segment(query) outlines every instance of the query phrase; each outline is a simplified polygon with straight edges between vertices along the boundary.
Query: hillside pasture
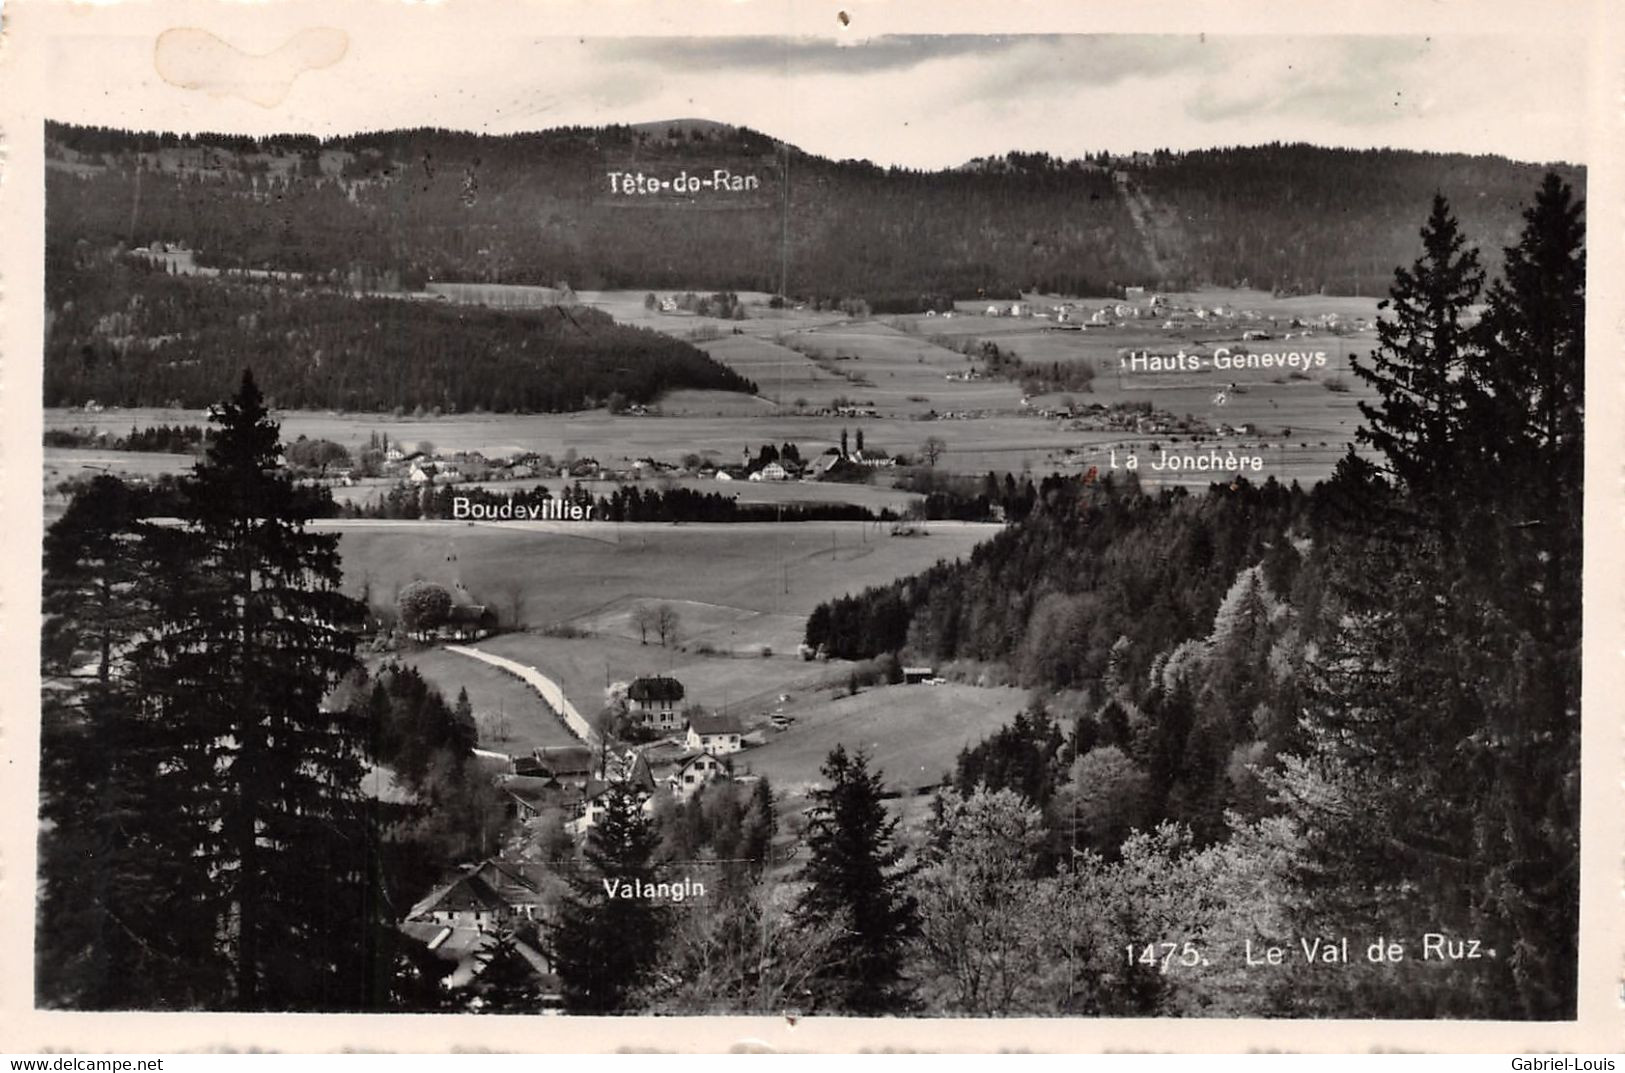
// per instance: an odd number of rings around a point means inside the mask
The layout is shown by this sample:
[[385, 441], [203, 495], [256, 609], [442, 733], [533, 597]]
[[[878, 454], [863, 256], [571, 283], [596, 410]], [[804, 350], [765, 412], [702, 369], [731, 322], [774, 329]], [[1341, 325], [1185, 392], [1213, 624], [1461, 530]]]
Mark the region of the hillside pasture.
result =
[[[792, 407], [796, 398], [805, 397], [814, 405], [823, 405], [833, 393], [840, 393], [847, 383], [843, 378], [822, 368], [808, 356], [771, 340], [750, 335], [729, 335], [711, 342], [696, 344], [709, 355], [741, 375], [754, 381], [761, 395], [781, 406]], [[667, 398], [662, 398], [662, 408], [667, 410]], [[681, 396], [692, 392], [671, 393]]]
[[664, 393], [658, 403], [661, 413], [666, 416], [688, 417], [693, 416], [742, 418], [747, 419], [760, 417], [777, 409], [776, 404], [768, 398], [739, 393], [714, 390], [686, 389]]
[[778, 614], [692, 600], [651, 601], [629, 596], [588, 614], [571, 620], [569, 625], [600, 637], [615, 637], [644, 645], [659, 640], [654, 629], [640, 630], [636, 617], [641, 607], [670, 606], [680, 617], [681, 626], [676, 644], [687, 650], [713, 649], [718, 653], [737, 656], [760, 656], [762, 652], [793, 652], [804, 636], [805, 618], [791, 614]]
[[867, 688], [850, 697], [842, 690], [793, 697], [781, 710], [795, 721], [784, 731], [767, 730], [769, 743], [734, 756], [736, 770], [768, 776], [785, 805], [798, 809], [810, 803], [809, 791], [821, 781], [820, 768], [831, 749], [840, 744], [850, 753], [860, 749], [868, 752], [871, 770], [883, 771], [887, 788], [906, 793], [937, 784], [945, 773], [951, 774], [958, 754], [1008, 723], [1026, 705], [1026, 693], [1016, 688], [948, 684], [936, 686], [900, 685]]
[[572, 638], [523, 633], [500, 635], [478, 643], [479, 649], [530, 665], [559, 684], [573, 705], [587, 717], [603, 708], [606, 684], [654, 674], [676, 677], [685, 687], [684, 704], [697, 703], [710, 710], [734, 713], [749, 721], [765, 717], [781, 693], [801, 694], [845, 677], [842, 665], [803, 661], [792, 654], [767, 657], [699, 654], [692, 644], [663, 648], [654, 641], [645, 645], [618, 635]]
[[963, 557], [1000, 528], [989, 524], [931, 523], [922, 536], [891, 537], [884, 526], [856, 522], [780, 524], [772, 523], [488, 523], [339, 520], [314, 523], [317, 529], [340, 532], [346, 590], [357, 594], [365, 583], [376, 603], [391, 604], [402, 586], [419, 579], [465, 589], [469, 600], [489, 605], [507, 622], [517, 605], [522, 621], [539, 626], [605, 613], [628, 599], [690, 601], [773, 615], [803, 617], [822, 601], [919, 572], [939, 559]]
[[[905, 318], [887, 318], [844, 323], [798, 331], [785, 336], [786, 344], [800, 348], [843, 375], [840, 393], [889, 415], [918, 415], [929, 411], [966, 410], [1013, 411], [1019, 406], [1020, 386], [996, 380], [947, 380], [948, 373], [962, 374], [975, 366], [963, 353], [937, 345], [926, 336], [901, 330], [893, 325], [911, 323]], [[830, 400], [813, 398], [814, 405], [827, 405]]]

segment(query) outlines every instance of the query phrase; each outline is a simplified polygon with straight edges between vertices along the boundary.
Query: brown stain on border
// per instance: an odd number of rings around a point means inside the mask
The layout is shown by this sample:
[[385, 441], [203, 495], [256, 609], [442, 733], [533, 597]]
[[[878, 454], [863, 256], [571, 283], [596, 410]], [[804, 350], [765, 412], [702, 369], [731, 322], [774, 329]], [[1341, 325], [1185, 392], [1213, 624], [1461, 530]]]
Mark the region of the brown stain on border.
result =
[[160, 34], [154, 44], [154, 66], [160, 77], [175, 87], [205, 92], [213, 96], [235, 96], [265, 108], [277, 107], [286, 99], [295, 80], [306, 71], [333, 66], [348, 53], [349, 34], [335, 27], [310, 27], [299, 31], [272, 52], [257, 54], [242, 50], [212, 33], [197, 27], [174, 27]]

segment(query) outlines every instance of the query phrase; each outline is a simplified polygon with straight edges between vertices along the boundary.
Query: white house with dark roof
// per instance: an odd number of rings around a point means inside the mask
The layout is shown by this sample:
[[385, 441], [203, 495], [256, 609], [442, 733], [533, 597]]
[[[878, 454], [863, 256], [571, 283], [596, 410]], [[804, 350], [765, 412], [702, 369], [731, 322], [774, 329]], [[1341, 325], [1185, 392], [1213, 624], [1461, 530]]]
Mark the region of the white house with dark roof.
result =
[[740, 751], [743, 747], [743, 729], [738, 719], [731, 715], [713, 715], [697, 714], [689, 720], [686, 743], [689, 748], [710, 753], [714, 756], [721, 756]]
[[665, 676], [647, 676], [635, 679], [628, 688], [627, 694], [629, 707], [632, 716], [644, 725], [659, 728], [676, 729], [682, 726], [681, 703], [685, 695], [685, 690], [681, 682], [674, 678]]
[[890, 467], [896, 465], [896, 460], [883, 450], [870, 449], [853, 452], [852, 460], [869, 467], [876, 468]]
[[702, 752], [681, 764], [666, 777], [666, 784], [678, 801], [686, 801], [712, 780], [730, 778], [729, 764], [710, 753]]
[[772, 461], [763, 466], [760, 470], [751, 475], [751, 479], [766, 481], [781, 481], [789, 479], [789, 474], [785, 467], [778, 461]]

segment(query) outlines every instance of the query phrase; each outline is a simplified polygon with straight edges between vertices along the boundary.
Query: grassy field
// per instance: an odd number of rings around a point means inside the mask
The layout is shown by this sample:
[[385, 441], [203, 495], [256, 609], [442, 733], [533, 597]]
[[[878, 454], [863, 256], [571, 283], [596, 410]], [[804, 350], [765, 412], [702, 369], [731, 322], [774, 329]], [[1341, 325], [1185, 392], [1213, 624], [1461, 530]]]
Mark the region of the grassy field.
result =
[[[681, 642], [696, 651], [703, 644], [725, 654], [750, 654], [748, 660], [722, 660], [758, 676], [794, 654], [810, 612], [821, 602], [921, 571], [935, 561], [962, 557], [999, 527], [949, 522], [930, 522], [923, 536], [888, 536], [886, 527], [855, 522], [763, 523], [680, 525], [591, 523], [319, 522], [316, 527], [340, 531], [346, 590], [357, 595], [365, 589], [375, 606], [391, 606], [402, 586], [421, 578], [444, 585], [471, 602], [488, 604], [505, 623], [567, 624], [625, 644], [628, 660], [664, 660], [658, 645], [640, 645], [629, 614], [638, 603], [671, 603], [682, 618]], [[551, 664], [502, 650], [500, 654], [531, 663], [551, 677]], [[758, 657], [764, 646], [775, 654], [768, 661]]]
[[[581, 712], [601, 707], [604, 682], [649, 673], [676, 673], [698, 703], [753, 714], [760, 698], [802, 688], [835, 672], [795, 657], [808, 613], [822, 601], [917, 572], [940, 558], [957, 559], [998, 527], [933, 522], [924, 536], [890, 537], [885, 528], [854, 523], [670, 525], [638, 524], [469, 525], [464, 523], [336, 522], [318, 526], [340, 532], [346, 591], [359, 594], [365, 586], [375, 604], [389, 606], [400, 587], [421, 577], [462, 591], [468, 599], [490, 605], [506, 623], [518, 618], [533, 625], [564, 624], [594, 634], [586, 638], [549, 637], [536, 633], [505, 635], [483, 643], [492, 652], [526, 663], [557, 681]], [[670, 602], [680, 617], [679, 648], [640, 643], [630, 615], [638, 604]], [[449, 653], [433, 663], [435, 679], [451, 696], [465, 683], [474, 701], [475, 677], [500, 674], [473, 661], [461, 672]], [[491, 693], [493, 702], [513, 694]], [[491, 689], [507, 687], [493, 678]]]
[[[502, 455], [520, 446], [561, 457], [568, 448], [603, 461], [630, 460], [647, 455], [675, 462], [691, 451], [713, 459], [734, 459], [745, 448], [793, 440], [810, 456], [839, 443], [841, 430], [864, 429], [868, 447], [917, 455], [927, 437], [938, 437], [948, 446], [938, 467], [958, 473], [1066, 473], [1105, 463], [1111, 446], [1147, 448], [1157, 437], [1071, 431], [1063, 421], [1005, 412], [988, 417], [923, 421], [898, 416], [859, 420], [779, 414], [752, 419], [713, 416], [679, 417], [612, 416], [599, 412], [571, 415], [471, 415], [413, 422], [357, 415], [283, 413], [284, 436], [330, 437], [358, 448], [375, 427], [412, 445], [424, 439], [443, 449], [476, 449]], [[1216, 423], [1253, 424], [1258, 431], [1245, 442], [1264, 444], [1265, 476], [1310, 482], [1328, 475], [1359, 422], [1357, 403], [1369, 395], [1350, 377], [1345, 392], [1333, 392], [1317, 381], [1254, 384], [1228, 393], [1224, 406], [1214, 403], [1215, 389], [1208, 386], [1113, 392], [1110, 381], [1100, 377], [1096, 394], [1073, 394], [1075, 401], [1147, 400], [1176, 415], [1191, 414]], [[879, 487], [705, 482], [706, 490], [725, 491], [750, 501], [772, 501], [778, 497], [846, 501], [870, 505], [897, 501], [882, 473]], [[130, 455], [126, 470], [144, 473], [190, 469], [190, 456]], [[116, 414], [110, 427], [127, 431], [133, 414], [141, 425], [174, 421], [175, 412], [151, 410]], [[88, 415], [47, 411], [47, 423], [69, 426]], [[389, 483], [337, 491], [342, 498], [367, 498]], [[68, 471], [60, 460], [47, 481], [47, 491]], [[1035, 407], [1060, 402], [1060, 395], [1032, 400]], [[120, 452], [87, 452], [105, 461]]]
[[462, 589], [470, 600], [491, 606], [506, 621], [520, 620], [537, 626], [616, 616], [632, 601], [689, 601], [758, 616], [762, 634], [739, 634], [738, 647], [791, 646], [800, 639], [799, 621], [824, 600], [915, 573], [937, 560], [960, 558], [999, 529], [991, 524], [930, 523], [924, 536], [890, 537], [885, 527], [853, 522], [788, 524], [527, 523], [477, 524], [454, 522], [317, 522], [317, 528], [340, 532], [346, 590], [358, 594], [365, 585], [375, 603], [389, 606], [402, 586], [419, 578]]
[[1018, 411], [1021, 394], [1019, 385], [1002, 381], [946, 380], [949, 373], [962, 373], [973, 367], [964, 354], [932, 343], [926, 336], [903, 331], [893, 325], [910, 323], [908, 318], [881, 318], [800, 330], [782, 335], [788, 345], [805, 352], [825, 367], [841, 374], [831, 385], [835, 393], [807, 395], [811, 407], [827, 406], [837, 393], [871, 406], [886, 416], [912, 416], [934, 411]]
[[438, 648], [426, 648], [399, 654], [401, 664], [415, 666], [425, 679], [440, 689], [449, 704], [455, 702], [459, 689], [467, 689], [479, 729], [481, 747], [515, 755], [527, 753], [537, 746], [577, 744], [577, 740], [528, 685], [497, 667]]
[[863, 748], [869, 755], [871, 768], [883, 770], [887, 787], [905, 792], [938, 783], [945, 772], [951, 773], [959, 752], [1004, 726], [1026, 705], [1026, 694], [1017, 688], [951, 684], [939, 686], [903, 685], [867, 688], [852, 696], [827, 692], [793, 698], [781, 708], [796, 720], [787, 731], [768, 730], [768, 743], [735, 756], [735, 769], [767, 776], [787, 806], [805, 807], [809, 788], [820, 779], [819, 770], [830, 750], [840, 743], [850, 752]]
[[[635, 677], [660, 674], [677, 678], [685, 687], [684, 703], [699, 703], [709, 710], [731, 712], [748, 721], [766, 717], [780, 694], [796, 694], [846, 678], [842, 665], [805, 662], [792, 655], [776, 654], [770, 658], [752, 656], [700, 655], [690, 643], [685, 651], [618, 637], [560, 638], [528, 633], [500, 635], [480, 643], [477, 648], [532, 666], [558, 683], [578, 710], [589, 716], [603, 706], [606, 683], [629, 682]], [[677, 605], [686, 622], [687, 608]]]
[[[67, 499], [57, 491], [59, 484], [72, 479], [88, 480], [102, 474], [110, 474], [125, 479], [146, 479], [167, 473], [189, 472], [198, 460], [197, 456], [150, 452], [132, 452], [91, 449], [45, 447], [43, 452], [42, 499], [44, 521], [48, 525], [66, 509]], [[125, 425], [118, 431], [127, 433], [129, 425]]]

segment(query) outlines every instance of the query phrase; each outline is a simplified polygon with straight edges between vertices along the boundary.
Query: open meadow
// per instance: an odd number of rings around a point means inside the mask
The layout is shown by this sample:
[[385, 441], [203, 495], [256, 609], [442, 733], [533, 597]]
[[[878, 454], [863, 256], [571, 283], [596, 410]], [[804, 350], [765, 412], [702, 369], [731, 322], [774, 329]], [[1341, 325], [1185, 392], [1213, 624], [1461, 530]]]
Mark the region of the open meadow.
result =
[[[664, 649], [655, 641], [645, 644], [612, 635], [570, 638], [521, 633], [500, 635], [478, 643], [477, 648], [531, 666], [557, 683], [580, 712], [589, 715], [603, 707], [607, 685], [649, 675], [673, 676], [685, 686], [684, 704], [698, 703], [709, 711], [734, 713], [748, 724], [769, 715], [781, 694], [799, 695], [846, 679], [847, 664], [804, 661], [793, 653], [762, 657], [743, 652], [737, 655], [703, 654], [693, 642]], [[691, 609], [679, 603], [676, 610], [684, 617]]]
[[806, 616], [821, 601], [918, 572], [936, 561], [961, 557], [1001, 528], [991, 524], [932, 522], [919, 536], [889, 536], [887, 527], [857, 522], [805, 523], [495, 523], [335, 520], [312, 523], [316, 529], [340, 532], [346, 591], [359, 594], [365, 586], [375, 604], [391, 605], [401, 586], [418, 579], [440, 583], [494, 609], [505, 622], [517, 620], [539, 627], [599, 614], [628, 600], [685, 600], [772, 615]]
[[983, 687], [959, 684], [929, 685], [918, 684], [870, 687], [848, 696], [843, 689], [791, 697], [780, 709], [795, 720], [786, 731], [768, 730], [768, 743], [735, 755], [735, 770], [768, 776], [784, 804], [798, 809], [810, 803], [807, 794], [812, 785], [820, 781], [819, 768], [834, 746], [843, 745], [849, 753], [863, 748], [869, 755], [871, 770], [882, 770], [888, 788], [905, 794], [939, 783], [944, 773], [951, 774], [960, 750], [978, 743], [1010, 721], [1026, 705], [1027, 693], [1014, 687]]

